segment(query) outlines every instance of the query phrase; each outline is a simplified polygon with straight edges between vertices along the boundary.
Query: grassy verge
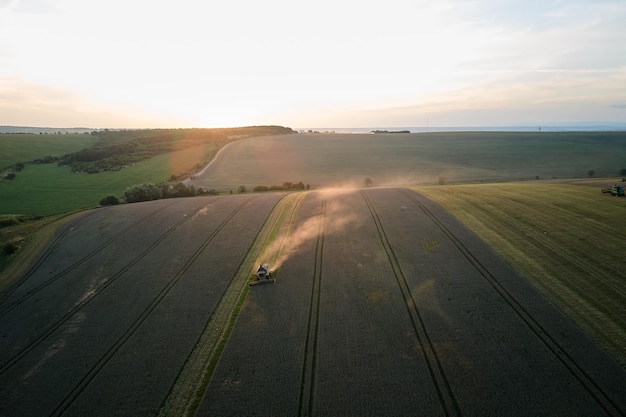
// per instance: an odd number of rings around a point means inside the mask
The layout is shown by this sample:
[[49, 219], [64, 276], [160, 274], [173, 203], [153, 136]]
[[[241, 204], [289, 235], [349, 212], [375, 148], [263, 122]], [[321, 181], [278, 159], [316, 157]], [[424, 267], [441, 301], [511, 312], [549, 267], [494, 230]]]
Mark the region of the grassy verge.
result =
[[[80, 213], [73, 213], [47, 217], [33, 221], [29, 221], [0, 229], [0, 289], [9, 284], [11, 280], [20, 276], [35, 262], [37, 258], [53, 239], [58, 228], [66, 221]], [[4, 251], [8, 244], [15, 248], [15, 251]]]
[[626, 239], [626, 224], [623, 220], [626, 210], [626, 199], [600, 194], [600, 188], [567, 184], [506, 183], [420, 187], [413, 188], [437, 202], [486, 242], [592, 337], [623, 365], [626, 366], [626, 259], [623, 255]]

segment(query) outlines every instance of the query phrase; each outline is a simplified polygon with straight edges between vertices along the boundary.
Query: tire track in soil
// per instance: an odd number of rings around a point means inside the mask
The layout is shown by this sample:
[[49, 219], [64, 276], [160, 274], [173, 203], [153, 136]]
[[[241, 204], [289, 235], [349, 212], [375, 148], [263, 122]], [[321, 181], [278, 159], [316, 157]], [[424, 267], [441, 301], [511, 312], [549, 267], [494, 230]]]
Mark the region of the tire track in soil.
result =
[[442, 364], [424, 322], [416, 301], [413, 296], [409, 285], [402, 270], [378, 215], [370, 199], [365, 192], [361, 191], [361, 194], [370, 212], [379, 234], [379, 239], [383, 247], [406, 306], [408, 315], [416, 337], [421, 347], [424, 357], [427, 366], [442, 407], [446, 416], [461, 416], [462, 412], [443, 369]]
[[[129, 262], [108, 279], [102, 283], [77, 303], [60, 318], [54, 322], [37, 337], [29, 342], [19, 351], [10, 358], [0, 365], [0, 376], [6, 372], [16, 364], [24, 357], [69, 320], [97, 296], [113, 283], [132, 267], [144, 258], [164, 240], [178, 229], [196, 214], [207, 207], [207, 205], [203, 205], [178, 222]], [[235, 210], [238, 211], [250, 200], [247, 200]], [[88, 257], [92, 257], [96, 254], [92, 252]], [[99, 251], [107, 247], [103, 245]]]
[[[112, 236], [99, 246], [86, 255], [52, 276], [44, 282], [36, 286], [17, 299], [9, 303], [7, 307], [0, 312], [0, 318], [31, 297], [35, 295], [40, 291], [98, 254], [118, 239], [136, 227], [155, 216], [162, 211], [177, 203], [177, 201], [162, 207], [143, 217], [139, 220], [131, 224]], [[73, 221], [64, 228], [51, 243], [45, 251], [26, 273], [3, 293], [0, 297], [0, 306], [24, 283], [31, 277], [34, 273], [50, 256], [53, 252], [62, 242], [69, 232], [73, 230], [73, 225], [80, 221], [85, 221], [84, 216]]]
[[[541, 236], [535, 234], [535, 230], [531, 226], [510, 220], [506, 215], [499, 215], [496, 220], [505, 224], [512, 229], [516, 229], [522, 232], [528, 241], [532, 242], [532, 246], [539, 247], [544, 251], [551, 253], [551, 256], [563, 259], [565, 263], [572, 264], [615, 292], [626, 297], [626, 290], [621, 286], [619, 282], [615, 282], [614, 277], [622, 275], [620, 272], [613, 268], [611, 264], [603, 265], [603, 270], [585, 260], [585, 253], [579, 249], [574, 247], [570, 247], [571, 252], [579, 256], [572, 256], [566, 251], [560, 249], [560, 247], [567, 246], [567, 242], [553, 237], [558, 243], [557, 245], [551, 244], [549, 239], [541, 239]], [[490, 214], [488, 210], [476, 203], [472, 203], [472, 206], [485, 213]]]
[[315, 390], [316, 369], [317, 361], [317, 350], [319, 330], [323, 257], [324, 237], [327, 200], [324, 196], [321, 205], [320, 221], [318, 227], [313, 276], [311, 287], [311, 293], [309, 307], [309, 313], [307, 327], [307, 332], [305, 342], [298, 411], [298, 416], [313, 416], [313, 401]]
[[[61, 231], [56, 233], [53, 239], [46, 248], [24, 274], [18, 279], [0, 292], [0, 306], [2, 306], [9, 297], [24, 283], [30, 279], [33, 274], [50, 256], [55, 249], [62, 244], [67, 235], [72, 231], [75, 224], [85, 219], [94, 215], [94, 211], [83, 216], [81, 216], [72, 220], [63, 226]], [[5, 314], [5, 311], [0, 312], [0, 317]]]
[[421, 202], [407, 190], [397, 190], [422, 211], [435, 224], [458, 249], [461, 253], [489, 284], [503, 300], [509, 306], [529, 329], [548, 349], [557, 361], [561, 363], [609, 416], [626, 416], [626, 411], [621, 409], [612, 399], [576, 361], [525, 308], [472, 253], [452, 232], [446, 225]]
[[[204, 250], [226, 225], [235, 217], [237, 213], [251, 201], [255, 197], [250, 197], [244, 201], [233, 210], [214, 230], [202, 243], [181, 268], [158, 294], [133, 323], [123, 334], [107, 351], [85, 375], [71, 391], [52, 412], [51, 416], [62, 416], [72, 404], [72, 403], [84, 390], [100, 371], [132, 336], [153, 311], [202, 253]], [[151, 251], [155, 246], [206, 206], [202, 206], [173, 227], [138, 257], [136, 262], [132, 262], [133, 265], [137, 262]], [[128, 268], [124, 268], [125, 272], [131, 265], [129, 264]]]
[[269, 246], [271, 241], [276, 238], [282, 241], [276, 254], [271, 254], [274, 260], [278, 258], [289, 230], [283, 230], [284, 223], [283, 218], [289, 217], [288, 229], [293, 223], [298, 208], [305, 194], [298, 194], [290, 193], [281, 198], [258, 232], [251, 246], [241, 262], [233, 279], [224, 292], [191, 353], [179, 373], [168, 395], [164, 400], [158, 412], [158, 416], [191, 416], [195, 415], [223, 349], [229, 338], [244, 300], [248, 292], [251, 272], [265, 248]]

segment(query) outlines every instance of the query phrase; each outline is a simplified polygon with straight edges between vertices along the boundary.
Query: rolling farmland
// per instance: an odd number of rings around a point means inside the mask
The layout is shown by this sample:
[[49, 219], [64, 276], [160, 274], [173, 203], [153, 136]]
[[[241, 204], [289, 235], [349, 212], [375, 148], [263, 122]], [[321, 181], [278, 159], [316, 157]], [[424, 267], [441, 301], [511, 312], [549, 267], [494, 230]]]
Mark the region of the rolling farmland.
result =
[[[497, 256], [492, 250], [436, 204], [407, 189], [388, 188], [206, 197], [125, 205], [92, 211], [67, 223], [33, 267], [0, 292], [0, 415], [22, 416], [209, 415], [385, 415], [463, 416], [496, 415], [626, 415], [626, 371]], [[247, 288], [252, 269], [262, 260], [277, 268], [277, 284]]]

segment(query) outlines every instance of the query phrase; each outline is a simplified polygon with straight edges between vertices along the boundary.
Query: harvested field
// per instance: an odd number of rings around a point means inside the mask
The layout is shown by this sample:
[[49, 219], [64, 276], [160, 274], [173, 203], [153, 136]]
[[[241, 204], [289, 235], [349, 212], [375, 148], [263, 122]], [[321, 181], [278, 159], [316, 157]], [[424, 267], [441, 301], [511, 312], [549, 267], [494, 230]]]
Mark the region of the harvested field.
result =
[[514, 272], [485, 245], [434, 204], [412, 192], [392, 189], [308, 194], [292, 229], [316, 230], [281, 266], [279, 284], [251, 290], [196, 415], [401, 415], [623, 415], [626, 409], [620, 391], [626, 381], [626, 372]]
[[[247, 195], [160, 201], [95, 210], [69, 223], [31, 270], [0, 293], [0, 415], [22, 416], [127, 415], [295, 415], [300, 416], [373, 415], [390, 416], [595, 415], [619, 416], [626, 414], [626, 371], [481, 241], [437, 205], [411, 190], [390, 188], [279, 194]], [[268, 258], [276, 273], [276, 284], [247, 288], [252, 264]]]

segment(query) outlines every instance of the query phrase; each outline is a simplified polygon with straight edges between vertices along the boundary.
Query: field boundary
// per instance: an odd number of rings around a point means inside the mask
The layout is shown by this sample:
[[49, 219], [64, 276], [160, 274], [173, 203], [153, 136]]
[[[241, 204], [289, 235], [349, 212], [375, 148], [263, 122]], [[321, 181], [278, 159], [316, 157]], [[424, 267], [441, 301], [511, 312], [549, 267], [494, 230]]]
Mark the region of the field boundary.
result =
[[4, 291], [11, 291], [16, 284], [13, 280], [28, 273], [36, 268], [41, 259], [50, 249], [50, 245], [57, 241], [59, 231], [66, 223], [74, 221], [78, 217], [86, 214], [86, 211], [77, 211], [51, 217], [46, 223], [40, 226], [35, 231], [26, 234], [25, 243], [15, 256], [15, 259], [10, 259], [0, 272], [0, 302], [1, 304], [4, 296]]

